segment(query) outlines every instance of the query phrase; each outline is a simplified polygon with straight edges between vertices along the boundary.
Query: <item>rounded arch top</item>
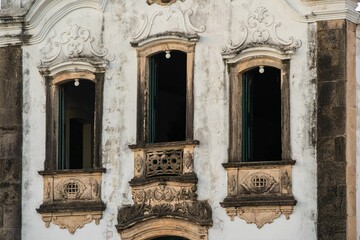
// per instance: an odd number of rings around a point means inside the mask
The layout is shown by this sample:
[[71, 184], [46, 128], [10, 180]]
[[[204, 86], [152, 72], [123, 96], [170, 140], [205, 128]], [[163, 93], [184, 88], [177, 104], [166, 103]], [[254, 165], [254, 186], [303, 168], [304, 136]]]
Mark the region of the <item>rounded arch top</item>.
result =
[[233, 73], [242, 73], [252, 69], [253, 68], [261, 66], [265, 66], [272, 67], [282, 70], [284, 69], [284, 60], [272, 56], [261, 55], [257, 56], [244, 58], [234, 63], [230, 64], [230, 71]]
[[151, 56], [163, 51], [172, 50], [176, 50], [187, 53], [193, 52], [195, 47], [196, 42], [199, 40], [199, 36], [195, 34], [191, 35], [182, 33], [172, 32], [162, 34], [150, 36], [151, 37], [135, 42], [131, 42], [132, 46], [137, 49], [138, 57], [146, 57]]
[[198, 225], [194, 223], [187, 221], [179, 219], [171, 218], [157, 218], [138, 223], [120, 232], [122, 240], [155, 240], [162, 237], [169, 236], [179, 237], [185, 240], [207, 240], [208, 238], [207, 227]]

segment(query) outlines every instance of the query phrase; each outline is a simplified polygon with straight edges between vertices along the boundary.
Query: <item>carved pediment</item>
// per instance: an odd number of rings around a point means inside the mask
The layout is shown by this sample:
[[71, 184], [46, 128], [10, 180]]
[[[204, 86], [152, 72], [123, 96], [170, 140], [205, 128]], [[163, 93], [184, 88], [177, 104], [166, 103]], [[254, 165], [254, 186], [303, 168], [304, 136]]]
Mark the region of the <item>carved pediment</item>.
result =
[[146, 39], [152, 34], [152, 30], [157, 21], [167, 22], [171, 23], [162, 32], [176, 32], [183, 33], [191, 35], [204, 32], [206, 29], [205, 25], [201, 25], [198, 27], [194, 26], [190, 19], [190, 17], [194, 12], [190, 9], [183, 11], [175, 6], [171, 6], [166, 10], [160, 10], [154, 11], [151, 15], [145, 14], [141, 14], [140, 17], [143, 21], [142, 25], [138, 31], [132, 33], [133, 40]]
[[292, 53], [301, 47], [302, 43], [300, 40], [296, 40], [293, 36], [289, 36], [287, 40], [285, 40], [278, 35], [277, 29], [281, 26], [281, 22], [277, 22], [272, 14], [270, 14], [266, 8], [260, 5], [248, 18], [246, 24], [240, 26], [240, 30], [242, 33], [241, 39], [235, 45], [232, 40], [229, 40], [227, 45], [223, 47], [223, 55], [225, 56], [230, 55], [235, 53], [239, 53], [245, 49], [266, 46], [274, 48], [279, 50], [285, 53]]
[[55, 63], [60, 62], [65, 62], [73, 59], [77, 60], [80, 59], [84, 59], [84, 61], [106, 62], [113, 61], [114, 57], [110, 54], [109, 55], [108, 49], [104, 48], [101, 44], [96, 44], [96, 39], [91, 33], [89, 29], [84, 28], [78, 25], [74, 24], [75, 25], [70, 25], [69, 29], [60, 34], [53, 33], [53, 35], [49, 38], [47, 43], [44, 47], [39, 50], [42, 56], [42, 60], [39, 64], [39, 68], [42, 69], [47, 67]]

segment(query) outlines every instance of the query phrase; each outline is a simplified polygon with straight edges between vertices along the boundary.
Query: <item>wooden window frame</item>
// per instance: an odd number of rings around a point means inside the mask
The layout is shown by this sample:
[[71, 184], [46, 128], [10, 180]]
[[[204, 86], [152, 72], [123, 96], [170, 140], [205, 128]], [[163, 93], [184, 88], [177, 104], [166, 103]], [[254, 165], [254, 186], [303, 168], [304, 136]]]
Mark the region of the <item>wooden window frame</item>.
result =
[[84, 79], [95, 83], [95, 100], [94, 123], [94, 137], [92, 141], [93, 147], [93, 158], [92, 160], [93, 164], [92, 169], [101, 168], [101, 144], [102, 122], [103, 98], [103, 94], [104, 72], [93, 72], [86, 70], [78, 71], [64, 71], [51, 75], [45, 76], [46, 92], [46, 144], [46, 153], [45, 170], [58, 170], [58, 129], [59, 105], [58, 101], [59, 95], [59, 86], [63, 83], [77, 79]]
[[273, 67], [280, 70], [281, 84], [281, 131], [282, 129], [281, 137], [282, 151], [281, 160], [291, 160], [290, 135], [290, 88], [289, 83], [290, 61], [289, 59], [282, 60], [277, 58], [266, 56], [259, 56], [246, 59], [229, 65], [230, 81], [230, 102], [229, 117], [230, 121], [229, 132], [229, 163], [237, 162], [241, 162], [242, 150], [242, 80], [243, 74], [255, 67], [264, 66]]
[[150, 41], [143, 44], [133, 43], [133, 46], [137, 49], [138, 72], [138, 76], [137, 80], [138, 86], [137, 97], [138, 95], [137, 110], [137, 135], [136, 139], [137, 145], [143, 145], [148, 143], [148, 131], [149, 125], [148, 120], [149, 106], [148, 108], [149, 94], [149, 80], [150, 76], [149, 61], [149, 57], [161, 52], [177, 50], [183, 52], [186, 54], [186, 97], [186, 131], [185, 136], [187, 141], [193, 140], [194, 135], [193, 131], [194, 109], [193, 84], [194, 59], [195, 45], [198, 40], [198, 37], [191, 36], [183, 37], [185, 36], [175, 37], [173, 36], [168, 39], [159, 39], [156, 41]]

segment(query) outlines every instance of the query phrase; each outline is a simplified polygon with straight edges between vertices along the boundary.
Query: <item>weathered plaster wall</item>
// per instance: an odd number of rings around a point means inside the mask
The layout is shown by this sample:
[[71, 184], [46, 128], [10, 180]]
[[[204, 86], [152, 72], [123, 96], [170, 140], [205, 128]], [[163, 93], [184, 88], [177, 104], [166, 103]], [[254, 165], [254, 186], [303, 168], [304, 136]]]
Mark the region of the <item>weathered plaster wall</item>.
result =
[[18, 46], [0, 47], [0, 238], [4, 240], [15, 240], [20, 239], [21, 233], [21, 171], [22, 149], [22, 118], [21, 114], [22, 110], [22, 48]]
[[[186, 10], [192, 10], [191, 23], [196, 27], [200, 37], [195, 53], [194, 90], [195, 107], [194, 134], [200, 145], [196, 150], [195, 161], [195, 170], [199, 178], [198, 193], [200, 200], [208, 200], [213, 210], [213, 226], [209, 231], [209, 240], [258, 239], [276, 240], [295, 239], [316, 239], [316, 165], [313, 135], [314, 120], [315, 82], [316, 74], [312, 57], [314, 45], [314, 26], [299, 22], [284, 13], [282, 5], [264, 0], [252, 1], [240, 0], [234, 1], [206, 0], [178, 2], [170, 8], [156, 5], [147, 5], [144, 0], [132, 1], [108, 1], [104, 12], [84, 7], [70, 12], [56, 22], [43, 41], [32, 45], [24, 46], [23, 62], [24, 66], [24, 107], [24, 139], [23, 204], [22, 239], [55, 240], [59, 239], [78, 240], [90, 238], [112, 240], [121, 239], [115, 228], [118, 207], [124, 204], [132, 203], [131, 192], [128, 182], [133, 176], [133, 155], [127, 145], [135, 143], [137, 69], [136, 51], [129, 44], [134, 33], [140, 33], [139, 38], [144, 37], [149, 30], [150, 35], [167, 31], [190, 31], [189, 24], [182, 20]], [[286, 39], [291, 36], [302, 41], [303, 45], [293, 57], [291, 63], [290, 93], [291, 97], [291, 138], [292, 158], [297, 161], [293, 171], [293, 193], [298, 202], [289, 221], [283, 216], [259, 230], [254, 224], [250, 225], [239, 218], [232, 222], [219, 203], [226, 197], [226, 174], [221, 164], [227, 161], [229, 118], [228, 112], [229, 104], [229, 81], [221, 52], [222, 48], [230, 39], [237, 43], [243, 33], [238, 26], [247, 23], [247, 19], [258, 6], [263, 6], [282, 24], [277, 30], [278, 35]], [[103, 176], [102, 200], [108, 205], [99, 226], [91, 223], [76, 231], [75, 236], [53, 224], [48, 229], [35, 210], [42, 202], [42, 178], [37, 172], [43, 169], [45, 157], [45, 89], [44, 80], [37, 70], [37, 63], [43, 58], [40, 51], [55, 34], [65, 32], [72, 23], [89, 29], [97, 42], [101, 42], [115, 56], [115, 60], [111, 62], [105, 75], [102, 148], [103, 166], [108, 170]], [[157, 11], [162, 11], [162, 15], [157, 16], [150, 27], [140, 32], [143, 21], [140, 17], [143, 13], [150, 19]]]

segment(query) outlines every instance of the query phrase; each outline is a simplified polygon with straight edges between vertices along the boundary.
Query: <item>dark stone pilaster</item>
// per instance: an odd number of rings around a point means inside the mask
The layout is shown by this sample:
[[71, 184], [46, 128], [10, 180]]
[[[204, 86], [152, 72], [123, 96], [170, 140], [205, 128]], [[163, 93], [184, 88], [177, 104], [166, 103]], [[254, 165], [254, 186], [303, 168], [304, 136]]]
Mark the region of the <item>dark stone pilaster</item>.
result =
[[356, 130], [352, 128], [350, 123], [356, 116], [353, 111], [355, 109], [352, 102], [355, 101], [355, 94], [350, 94], [350, 89], [355, 87], [355, 75], [351, 72], [355, 71], [355, 66], [351, 66], [355, 52], [355, 46], [352, 46], [354, 31], [355, 29], [353, 24], [345, 20], [333, 20], [329, 21], [321, 21], [317, 23], [317, 73], [318, 77], [317, 84], [317, 149], [318, 211], [318, 240], [333, 240], [356, 239], [356, 228], [354, 224], [353, 208], [355, 203], [355, 195], [351, 194], [356, 180], [352, 173], [355, 173], [354, 155], [355, 151], [354, 143], [356, 140], [354, 135], [349, 133]]
[[21, 176], [22, 154], [22, 51], [20, 46], [0, 47], [0, 235], [2, 240], [17, 240], [21, 238]]

